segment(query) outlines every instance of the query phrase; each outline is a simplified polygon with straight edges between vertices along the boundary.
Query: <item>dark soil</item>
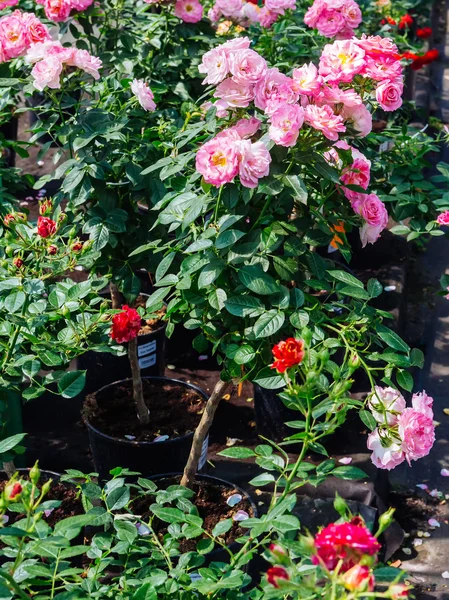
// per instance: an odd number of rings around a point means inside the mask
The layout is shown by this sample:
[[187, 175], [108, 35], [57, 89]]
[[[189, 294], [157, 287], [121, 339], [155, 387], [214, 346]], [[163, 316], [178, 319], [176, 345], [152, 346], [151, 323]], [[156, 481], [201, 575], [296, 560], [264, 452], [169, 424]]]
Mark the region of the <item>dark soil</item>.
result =
[[408, 532], [413, 538], [417, 531], [428, 531], [430, 528], [428, 521], [431, 517], [438, 520], [439, 508], [441, 501], [440, 499], [433, 497], [428, 494], [424, 495], [410, 495], [410, 492], [396, 492], [391, 493], [389, 498], [391, 506], [396, 508], [395, 518], [407, 534]]
[[[139, 336], [146, 335], [161, 328], [164, 324], [161, 320], [167, 311], [165, 306], [156, 312], [157, 317], [148, 320], [142, 319], [142, 325], [140, 330], [138, 334]], [[146, 297], [140, 295], [135, 302], [135, 308], [141, 307], [146, 308]]]
[[[82, 514], [84, 514], [84, 510], [81, 501], [78, 496], [77, 490], [73, 487], [59, 481], [54, 480], [48, 492], [44, 497], [43, 502], [53, 500], [61, 501], [61, 505], [53, 510], [48, 516], [43, 515], [43, 519], [49, 526], [54, 527], [60, 521], [66, 518]], [[8, 511], [7, 515], [9, 518], [7, 525], [10, 526], [23, 518], [24, 514]], [[42, 474], [38, 487], [40, 490], [42, 486], [50, 477], [44, 477]], [[2, 492], [8, 481], [0, 481], [0, 492]], [[28, 475], [21, 475], [19, 479], [28, 480]]]
[[135, 441], [154, 441], [155, 437], [168, 434], [170, 438], [182, 436], [194, 430], [199, 423], [205, 404], [204, 398], [195, 391], [175, 383], [143, 380], [143, 392], [145, 401], [150, 413], [150, 424], [146, 426], [140, 425], [134, 405], [132, 385], [131, 381], [123, 382], [94, 394], [87, 396], [84, 404], [83, 415], [91, 424], [102, 432], [116, 438], [122, 438], [126, 435], [135, 436]]
[[[252, 506], [248, 499], [244, 497], [236, 506], [230, 507], [227, 503], [227, 499], [234, 494], [240, 493], [237, 489], [206, 481], [197, 480], [193, 488], [195, 495], [191, 500], [198, 510], [199, 515], [203, 520], [203, 529], [210, 534], [219, 521], [232, 518], [239, 510], [244, 511], [251, 517], [255, 516]], [[222, 536], [221, 540], [228, 546], [247, 532], [238, 522], [234, 522], [232, 528]], [[139, 498], [133, 505], [133, 512], [142, 516], [144, 522], [148, 517], [148, 498]], [[195, 550], [199, 539], [180, 540], [180, 549], [182, 553]], [[179, 484], [180, 478], [175, 478], [156, 480], [158, 487], [163, 489], [171, 485]], [[166, 533], [168, 525], [158, 520], [156, 524], [156, 529], [161, 541]], [[207, 538], [206, 533], [202, 538]]]

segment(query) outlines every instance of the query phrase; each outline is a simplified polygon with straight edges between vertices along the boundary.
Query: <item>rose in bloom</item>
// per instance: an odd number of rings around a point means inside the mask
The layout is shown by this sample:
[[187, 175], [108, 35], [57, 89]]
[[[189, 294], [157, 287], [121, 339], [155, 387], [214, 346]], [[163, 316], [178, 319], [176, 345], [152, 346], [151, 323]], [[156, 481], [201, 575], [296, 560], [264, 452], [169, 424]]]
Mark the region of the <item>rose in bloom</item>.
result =
[[232, 54], [230, 62], [230, 70], [234, 80], [237, 82], [247, 84], [254, 84], [264, 77], [267, 72], [267, 65], [265, 59], [252, 49], [243, 49]]
[[345, 123], [349, 122], [356, 131], [359, 137], [365, 137], [372, 131], [372, 116], [364, 104], [351, 107], [345, 105], [341, 113], [340, 113]]
[[25, 57], [25, 61], [29, 64], [34, 64], [50, 55], [54, 56], [59, 58], [60, 62], [64, 62], [70, 60], [75, 50], [74, 48], [65, 48], [59, 41], [46, 40], [46, 41], [34, 43], [29, 48]]
[[156, 105], [154, 101], [154, 96], [152, 91], [148, 85], [142, 80], [134, 79], [131, 84], [131, 89], [133, 93], [144, 110], [152, 112], [156, 110]]
[[34, 44], [39, 42], [43, 42], [51, 39], [48, 29], [33, 13], [23, 13], [23, 21], [27, 29], [29, 43]]
[[449, 225], [449, 211], [446, 211], [438, 215], [437, 220], [436, 220], [439, 225]]
[[333, 44], [329, 44], [324, 47], [320, 60], [319, 69], [319, 73], [330, 82], [351, 82], [355, 75], [361, 72], [365, 63], [365, 52], [363, 48], [351, 40], [336, 40]]
[[269, 136], [276, 144], [287, 147], [291, 147], [295, 145], [301, 128], [304, 121], [304, 109], [297, 104], [289, 105], [286, 104], [277, 109], [271, 117], [270, 119]]
[[196, 23], [200, 21], [202, 17], [203, 13], [203, 8], [201, 4], [196, 0], [177, 0], [175, 6], [175, 15], [179, 18], [185, 22], [190, 23]]
[[398, 54], [398, 47], [391, 39], [379, 36], [368, 36], [364, 34], [358, 39], [353, 39], [354, 43], [364, 50], [366, 55], [369, 57], [377, 58], [386, 56], [393, 57]]
[[378, 238], [387, 225], [388, 221], [388, 213], [383, 202], [374, 194], [369, 194], [364, 197], [363, 201], [359, 206], [358, 212], [366, 222], [360, 231], [360, 236], [363, 248], [368, 243], [373, 244]]
[[393, 111], [398, 109], [402, 104], [403, 82], [401, 77], [392, 81], [388, 80], [378, 84], [376, 91], [376, 98], [383, 110], [388, 111]]
[[303, 360], [305, 355], [304, 343], [303, 340], [294, 338], [288, 338], [288, 339], [280, 342], [272, 348], [272, 354], [276, 360], [269, 366], [273, 369], [275, 369], [280, 373], [284, 373], [287, 369], [300, 364]]
[[133, 308], [131, 308], [127, 305], [123, 305], [122, 311], [114, 315], [112, 319], [112, 328], [109, 336], [118, 343], [121, 344], [128, 342], [137, 336], [141, 327], [141, 318], [138, 312]]
[[256, 107], [271, 115], [282, 105], [296, 103], [299, 97], [298, 93], [293, 90], [293, 80], [289, 77], [280, 72], [277, 68], [270, 68], [266, 73], [263, 79], [259, 80], [254, 89], [254, 102]]
[[284, 567], [280, 566], [275, 566], [269, 568], [266, 574], [268, 583], [272, 584], [276, 588], [280, 588], [280, 582], [283, 580], [287, 581], [290, 579], [289, 575], [287, 571]]
[[406, 585], [402, 584], [394, 584], [388, 589], [389, 594], [389, 598], [391, 598], [391, 600], [400, 600], [406, 598], [408, 598], [409, 594], [409, 589]]
[[269, 29], [277, 19], [278, 18], [278, 14], [269, 10], [266, 6], [263, 6], [259, 14], [259, 22], [261, 26], [267, 29]]
[[42, 91], [47, 87], [54, 89], [60, 89], [60, 74], [61, 76], [63, 66], [58, 57], [50, 55], [35, 64], [31, 72], [31, 74], [34, 80], [33, 85], [37, 90]]
[[433, 419], [433, 409], [432, 411], [433, 403], [433, 398], [427, 395], [425, 391], [419, 393], [413, 394], [412, 399], [412, 407], [416, 410], [423, 413], [430, 418]]
[[[367, 190], [370, 180], [370, 172], [371, 162], [360, 152], [355, 149], [352, 149], [352, 154], [354, 161], [352, 164], [344, 169], [341, 176], [341, 180], [344, 184], [351, 185], [356, 185], [363, 188], [365, 190]], [[343, 187], [343, 191], [346, 197], [352, 202], [363, 201], [365, 194]]]
[[319, 105], [330, 104], [341, 104], [345, 107], [353, 107], [362, 105], [363, 101], [359, 94], [354, 89], [342, 90], [336, 85], [323, 87], [315, 102]]
[[398, 26], [399, 29], [405, 29], [409, 27], [413, 24], [413, 18], [410, 14], [405, 14], [400, 18]]
[[11, 500], [15, 499], [18, 495], [22, 493], [23, 489], [22, 485], [18, 482], [14, 483], [8, 497]]
[[254, 117], [250, 117], [249, 119], [243, 119], [239, 120], [233, 128], [242, 139], [251, 137], [260, 129], [261, 122], [258, 118]]
[[271, 158], [270, 154], [263, 142], [260, 141], [253, 143], [248, 139], [240, 141], [237, 146], [239, 157], [239, 175], [241, 183], [246, 187], [251, 188], [257, 187], [259, 179], [268, 175]]
[[346, 131], [342, 116], [335, 114], [329, 105], [320, 106], [314, 105], [308, 105], [304, 110], [305, 120], [310, 126], [322, 132], [326, 138], [334, 141], [338, 140], [338, 133]]
[[0, 38], [1, 44], [6, 60], [18, 57], [26, 51], [29, 45], [28, 31], [22, 16], [21, 12], [17, 10], [11, 15], [5, 16], [0, 19]]
[[330, 0], [315, 0], [313, 4], [308, 10], [303, 21], [309, 26], [317, 29], [321, 35], [328, 37], [338, 36], [342, 39], [352, 37], [354, 29], [360, 24], [362, 17], [360, 9], [357, 3], [353, 0], [343, 0], [338, 2]]
[[329, 525], [321, 530], [315, 537], [314, 541], [316, 553], [312, 558], [312, 562], [317, 565], [323, 563], [329, 571], [333, 571], [341, 560], [342, 562], [340, 572], [344, 573], [360, 562], [361, 558], [366, 555], [373, 556], [380, 550], [380, 545], [376, 538], [373, 536], [360, 519], [356, 517], [352, 521], [338, 524], [334, 523]]
[[418, 38], [425, 39], [431, 37], [432, 33], [432, 28], [430, 27], [426, 27], [424, 28], [420, 28], [416, 30], [416, 34]]
[[196, 169], [203, 177], [206, 182], [219, 187], [224, 184], [232, 181], [237, 174], [239, 169], [239, 158], [235, 144], [230, 143], [231, 140], [226, 136], [217, 136], [201, 146], [196, 155]]
[[92, 5], [93, 1], [94, 0], [70, 0], [71, 8], [76, 11], [80, 12], [85, 10], [90, 6]]
[[302, 67], [293, 70], [293, 89], [300, 94], [311, 96], [315, 96], [320, 90], [323, 82], [322, 78], [318, 73], [318, 68], [312, 63], [303, 65]]
[[82, 49], [76, 49], [71, 59], [66, 62], [70, 66], [74, 66], [86, 72], [92, 76], [96, 80], [98, 80], [100, 76], [99, 74], [99, 70], [102, 66], [102, 62], [99, 58], [92, 55], [86, 50]]
[[400, 392], [390, 387], [383, 388], [379, 386], [375, 386], [374, 391], [369, 400], [369, 407], [374, 417], [379, 424], [391, 426], [397, 424], [399, 416], [406, 408], [406, 403], [404, 398]]
[[198, 68], [199, 72], [207, 74], [202, 84], [212, 84], [216, 85], [225, 79], [229, 71], [228, 57], [222, 45], [207, 52], [203, 56], [202, 61]]
[[39, 216], [37, 224], [37, 234], [43, 238], [46, 238], [56, 233], [57, 227], [56, 222], [49, 218], [43, 216]]
[[432, 418], [426, 414], [413, 408], [408, 408], [403, 411], [398, 420], [398, 432], [402, 440], [402, 448], [405, 454], [407, 461], [410, 465], [412, 460], [417, 460], [428, 455], [435, 441], [435, 429]]
[[370, 592], [374, 590], [375, 580], [368, 566], [364, 566], [357, 564], [347, 571], [346, 571], [342, 577], [342, 581], [346, 589], [350, 591], [359, 591], [364, 592], [368, 591]]
[[238, 18], [241, 14], [243, 6], [243, 0], [216, 0], [216, 6], [217, 10], [221, 12], [224, 16], [234, 18]]
[[399, 60], [396, 56], [384, 55], [379, 56], [368, 56], [365, 61], [365, 66], [362, 72], [363, 75], [372, 79], [383, 82], [386, 80], [397, 80], [402, 79], [402, 66]]
[[2, 10], [5, 8], [14, 6], [18, 4], [19, 0], [4, 0], [0, 1], [0, 10]]
[[265, 0], [265, 5], [267, 9], [274, 13], [281, 15], [285, 14], [285, 10], [291, 10], [295, 9], [296, 4], [296, 0]]
[[66, 21], [70, 14], [72, 7], [70, 0], [45, 0], [43, 4], [44, 4], [44, 8], [47, 18], [53, 21], [58, 22]]
[[220, 98], [228, 107], [237, 108], [247, 108], [254, 97], [254, 87], [250, 82], [237, 81], [233, 78], [227, 78], [218, 85], [213, 97]]
[[391, 470], [402, 463], [405, 459], [405, 455], [402, 449], [402, 446], [399, 440], [393, 440], [384, 433], [382, 435], [377, 427], [373, 432], [369, 434], [367, 441], [367, 446], [369, 450], [372, 450], [371, 460], [377, 468], [382, 469]]

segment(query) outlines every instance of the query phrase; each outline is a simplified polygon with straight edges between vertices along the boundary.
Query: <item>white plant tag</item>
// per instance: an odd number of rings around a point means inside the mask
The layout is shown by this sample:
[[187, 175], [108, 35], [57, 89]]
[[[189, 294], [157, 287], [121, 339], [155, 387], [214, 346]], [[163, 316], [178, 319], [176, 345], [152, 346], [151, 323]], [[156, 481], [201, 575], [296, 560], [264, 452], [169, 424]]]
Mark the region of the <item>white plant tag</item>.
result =
[[157, 344], [156, 340], [152, 340], [154, 341], [144, 344], [138, 346], [138, 357], [142, 357], [152, 353], [156, 352]]

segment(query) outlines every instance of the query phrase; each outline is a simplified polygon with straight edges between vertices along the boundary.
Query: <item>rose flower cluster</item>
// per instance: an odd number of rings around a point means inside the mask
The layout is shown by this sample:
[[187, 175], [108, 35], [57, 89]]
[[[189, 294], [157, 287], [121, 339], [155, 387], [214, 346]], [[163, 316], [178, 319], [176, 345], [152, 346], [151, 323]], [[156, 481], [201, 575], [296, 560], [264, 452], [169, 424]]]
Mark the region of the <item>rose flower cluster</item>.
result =
[[315, 0], [311, 7], [307, 11], [303, 21], [310, 27], [317, 29], [321, 35], [331, 38], [344, 39], [351, 38], [354, 34], [354, 30], [358, 27], [362, 20], [362, 14], [358, 4], [353, 0]]
[[37, 3], [43, 5], [45, 13], [48, 19], [57, 22], [62, 22], [67, 20], [72, 12], [72, 11], [81, 12], [87, 9], [93, 2], [93, 0], [36, 0]]
[[376, 386], [369, 402], [370, 409], [379, 426], [368, 437], [368, 448], [373, 452], [371, 458], [376, 467], [383, 469], [391, 470], [406, 460], [410, 466], [412, 460], [417, 460], [428, 455], [435, 441], [435, 428], [433, 422], [433, 399], [424, 392], [412, 395], [412, 407], [406, 407], [406, 402], [400, 392], [390, 387], [384, 388]]
[[60, 77], [63, 71], [64, 67], [73, 67], [85, 71], [97, 80], [100, 76], [98, 71], [102, 65], [102, 61], [98, 58], [93, 56], [86, 50], [73, 47], [63, 47], [60, 42], [46, 41], [33, 44], [29, 49], [25, 58], [26, 62], [34, 65], [31, 74], [34, 80], [33, 84], [36, 89], [43, 91], [46, 87], [58, 90], [61, 86]]
[[296, 0], [265, 0], [262, 7], [258, 5], [257, 0], [216, 0], [215, 3], [208, 13], [209, 18], [215, 25], [223, 17], [227, 18], [240, 25], [247, 27], [252, 23], [258, 23], [265, 28], [270, 28], [280, 15], [284, 15], [286, 10], [295, 9], [296, 4]]
[[11, 14], [0, 18], [0, 63], [5, 62], [18, 57], [24, 55], [33, 44], [50, 40], [50, 35], [46, 26], [32, 13], [21, 12], [20, 10], [16, 10]]
[[[199, 22], [202, 18], [203, 14], [203, 7], [198, 0], [176, 0], [174, 9], [175, 15], [183, 21], [189, 23], [195, 23]], [[148, 4], [161, 4], [163, 0], [143, 0]]]

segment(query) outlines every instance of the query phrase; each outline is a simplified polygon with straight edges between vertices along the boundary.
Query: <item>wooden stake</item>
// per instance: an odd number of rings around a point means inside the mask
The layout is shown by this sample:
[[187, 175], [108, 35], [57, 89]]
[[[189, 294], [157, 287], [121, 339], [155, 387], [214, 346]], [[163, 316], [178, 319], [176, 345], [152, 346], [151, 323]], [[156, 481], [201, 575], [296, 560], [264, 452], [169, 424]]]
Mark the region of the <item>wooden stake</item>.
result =
[[142, 382], [138, 360], [137, 343], [137, 337], [136, 337], [128, 342], [128, 355], [130, 363], [132, 375], [133, 392], [133, 396], [139, 420], [142, 425], [148, 425], [150, 421], [150, 414], [143, 397], [143, 391]]

